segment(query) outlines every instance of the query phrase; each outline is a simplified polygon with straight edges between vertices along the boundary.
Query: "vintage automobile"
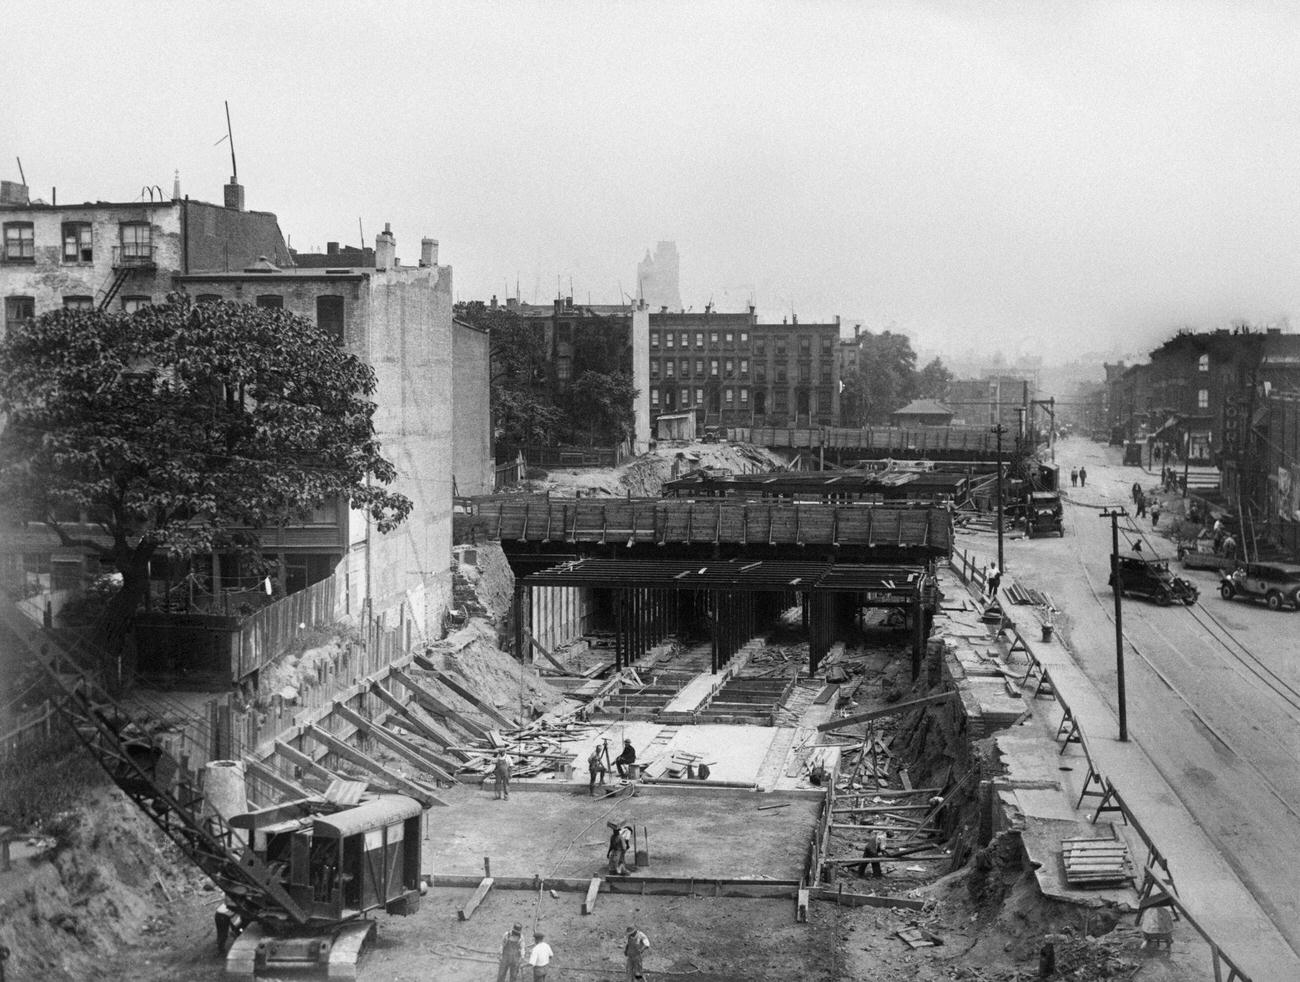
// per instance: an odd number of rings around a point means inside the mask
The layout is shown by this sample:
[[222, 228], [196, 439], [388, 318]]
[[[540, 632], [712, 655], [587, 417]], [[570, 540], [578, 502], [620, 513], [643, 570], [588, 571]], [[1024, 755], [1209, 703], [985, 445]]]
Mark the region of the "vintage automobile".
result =
[[1221, 576], [1220, 593], [1224, 599], [1232, 600], [1239, 597], [1252, 600], [1263, 599], [1271, 610], [1277, 610], [1288, 604], [1300, 611], [1300, 566], [1286, 563], [1247, 563]]
[[1059, 493], [1052, 491], [1033, 491], [1026, 496], [1025, 509], [1025, 527], [1028, 538], [1056, 533], [1064, 538], [1063, 519], [1063, 509]]
[[1121, 583], [1117, 586], [1113, 572], [1108, 582], [1112, 589], [1120, 589], [1121, 593], [1148, 598], [1163, 606], [1177, 601], [1190, 606], [1196, 602], [1199, 596], [1198, 588], [1191, 582], [1172, 573], [1167, 560], [1132, 556], [1122, 556], [1118, 558]]

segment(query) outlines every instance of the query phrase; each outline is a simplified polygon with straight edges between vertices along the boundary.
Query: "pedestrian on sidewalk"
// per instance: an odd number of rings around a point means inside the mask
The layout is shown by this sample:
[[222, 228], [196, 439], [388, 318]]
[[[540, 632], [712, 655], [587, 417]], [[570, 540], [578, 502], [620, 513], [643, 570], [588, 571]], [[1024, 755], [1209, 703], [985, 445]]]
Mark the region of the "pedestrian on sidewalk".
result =
[[640, 982], [644, 977], [643, 959], [645, 952], [651, 947], [648, 937], [634, 926], [628, 926], [624, 950], [626, 961], [626, 982]]
[[528, 963], [532, 969], [533, 982], [545, 982], [549, 971], [549, 966], [554, 953], [552, 947], [546, 942], [544, 933], [537, 931], [534, 935], [534, 943], [528, 957]]
[[1079, 471], [1077, 467], [1071, 469], [1070, 479], [1072, 487], [1077, 487], [1079, 479]]
[[991, 561], [985, 569], [985, 576], [987, 596], [989, 601], [994, 601], [997, 597], [997, 592], [1000, 585], [1002, 574], [995, 562]]
[[1134, 482], [1131, 489], [1131, 496], [1134, 503], [1136, 506], [1138, 503], [1142, 493], [1141, 487], [1138, 482]]
[[511, 757], [502, 749], [498, 749], [493, 767], [493, 771], [496, 800], [509, 800], [509, 788], [513, 763]]
[[1080, 467], [1079, 472], [1080, 487], [1086, 487], [1086, 482], [1087, 474], [1086, 467]]
[[1152, 528], [1155, 529], [1158, 525], [1161, 512], [1159, 504], [1153, 505], [1151, 510]]
[[1147, 499], [1145, 493], [1139, 490], [1136, 502], [1137, 508], [1137, 517], [1145, 517], [1147, 512]]

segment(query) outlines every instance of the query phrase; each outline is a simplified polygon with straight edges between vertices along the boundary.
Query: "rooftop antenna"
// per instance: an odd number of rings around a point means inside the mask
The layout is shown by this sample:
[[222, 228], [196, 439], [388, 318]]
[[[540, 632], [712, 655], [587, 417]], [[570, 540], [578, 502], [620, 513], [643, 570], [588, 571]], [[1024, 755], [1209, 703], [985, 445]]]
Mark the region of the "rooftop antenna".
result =
[[232, 164], [232, 183], [237, 183], [237, 168], [234, 144], [233, 143], [233, 132], [230, 117], [228, 100], [224, 102], [227, 122], [228, 136], [230, 144], [230, 149]]
[[21, 181], [24, 186], [27, 184], [20, 157], [16, 157], [18, 167]]
[[361, 217], [359, 215], [358, 220], [358, 224], [360, 240], [360, 247], [363, 253], [365, 249], [365, 240]]

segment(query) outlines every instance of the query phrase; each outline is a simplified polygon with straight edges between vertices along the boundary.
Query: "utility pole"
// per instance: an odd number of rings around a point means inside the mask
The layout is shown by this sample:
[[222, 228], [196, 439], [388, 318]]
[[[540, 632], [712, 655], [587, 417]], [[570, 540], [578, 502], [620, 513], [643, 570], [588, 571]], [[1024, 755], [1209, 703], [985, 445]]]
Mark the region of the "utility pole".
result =
[[1104, 509], [1099, 515], [1104, 519], [1109, 518], [1112, 526], [1112, 548], [1111, 563], [1113, 583], [1116, 642], [1117, 687], [1119, 722], [1119, 740], [1124, 743], [1128, 741], [1127, 726], [1122, 621], [1122, 576], [1119, 558], [1118, 519], [1128, 514], [1123, 507], [1111, 509]]
[[996, 464], [997, 468], [996, 483], [996, 509], [998, 570], [1005, 571], [1003, 533], [1003, 472], [1002, 437], [1007, 428], [1000, 422], [991, 428], [996, 437]]

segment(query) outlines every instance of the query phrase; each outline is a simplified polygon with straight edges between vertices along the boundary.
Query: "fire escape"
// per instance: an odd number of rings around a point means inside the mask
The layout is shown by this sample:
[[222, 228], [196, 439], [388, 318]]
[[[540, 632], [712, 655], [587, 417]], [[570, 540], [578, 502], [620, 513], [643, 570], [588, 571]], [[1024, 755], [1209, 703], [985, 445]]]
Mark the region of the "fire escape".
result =
[[138, 272], [152, 273], [156, 270], [155, 249], [152, 243], [132, 242], [126, 242], [113, 248], [113, 276], [100, 295], [99, 310], [107, 309], [128, 279]]

